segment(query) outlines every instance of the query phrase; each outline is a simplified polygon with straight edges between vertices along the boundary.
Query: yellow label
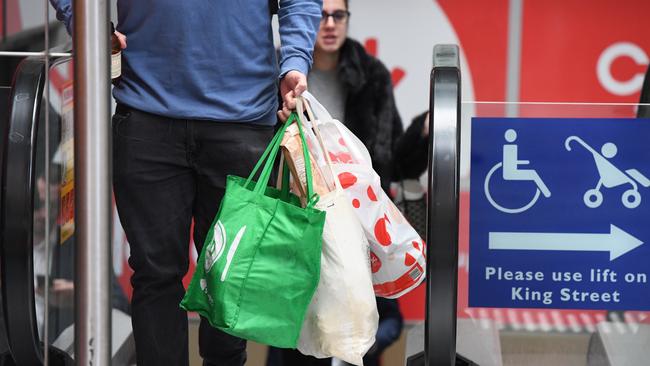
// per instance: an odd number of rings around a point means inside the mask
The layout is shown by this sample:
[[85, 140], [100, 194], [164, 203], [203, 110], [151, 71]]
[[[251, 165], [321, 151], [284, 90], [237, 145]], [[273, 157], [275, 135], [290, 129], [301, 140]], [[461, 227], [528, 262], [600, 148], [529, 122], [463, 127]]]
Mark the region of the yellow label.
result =
[[61, 227], [60, 230], [60, 243], [63, 243], [73, 235], [75, 226], [74, 223], [74, 182], [70, 181], [61, 188], [61, 197], [60, 220]]
[[74, 221], [74, 150], [73, 117], [74, 111], [73, 88], [71, 81], [63, 90], [61, 130], [61, 145], [60, 145], [62, 177], [60, 191], [60, 210], [58, 220], [60, 227], [60, 244], [64, 244], [74, 233], [75, 228]]

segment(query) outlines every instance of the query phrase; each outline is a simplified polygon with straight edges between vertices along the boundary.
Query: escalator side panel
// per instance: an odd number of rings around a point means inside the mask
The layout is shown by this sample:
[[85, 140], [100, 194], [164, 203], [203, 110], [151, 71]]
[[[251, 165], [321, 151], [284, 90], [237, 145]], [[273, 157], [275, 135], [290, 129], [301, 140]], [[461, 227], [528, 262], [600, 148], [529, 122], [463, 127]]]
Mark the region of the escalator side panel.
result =
[[[9, 115], [9, 102], [11, 87], [0, 87], [0, 136], [5, 136], [5, 131], [8, 123]], [[4, 311], [1, 304], [1, 298], [0, 301], [0, 355], [6, 355], [9, 351], [5, 324], [4, 321]], [[4, 145], [0, 139], [0, 160], [0, 167], [2, 160], [2, 156], [4, 149]], [[1, 189], [0, 191], [0, 203], [1, 201]], [[3, 365], [3, 361], [0, 361], [0, 365]]]
[[33, 244], [34, 175], [33, 171], [35, 160], [36, 127], [40, 113], [41, 98], [43, 90], [44, 67], [42, 59], [26, 59], [18, 68], [11, 95], [8, 129], [4, 136], [2, 175], [2, 203], [0, 259], [4, 316], [11, 352], [17, 364], [26, 366], [42, 364], [42, 355], [36, 321], [34, 299]]

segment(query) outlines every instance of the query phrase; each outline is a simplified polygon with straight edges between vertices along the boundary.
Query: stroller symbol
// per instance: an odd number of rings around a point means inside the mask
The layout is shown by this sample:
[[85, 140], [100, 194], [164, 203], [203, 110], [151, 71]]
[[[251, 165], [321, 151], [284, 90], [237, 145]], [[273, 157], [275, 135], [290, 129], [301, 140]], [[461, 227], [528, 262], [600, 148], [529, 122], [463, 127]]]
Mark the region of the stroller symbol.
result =
[[600, 191], [601, 187], [611, 188], [626, 184], [633, 186], [622, 194], [621, 200], [624, 206], [630, 209], [638, 207], [641, 202], [641, 195], [638, 190], [637, 182], [644, 187], [650, 187], [650, 180], [636, 169], [629, 169], [624, 172], [616, 167], [608, 160], [617, 155], [617, 147], [614, 143], [610, 142], [605, 143], [601, 148], [601, 153], [598, 152], [577, 136], [570, 136], [565, 141], [565, 147], [568, 151], [572, 150], [570, 143], [575, 140], [593, 155], [600, 178], [595, 188], [587, 190], [583, 196], [583, 200], [586, 206], [590, 208], [598, 208], [602, 203], [603, 199], [603, 195]]

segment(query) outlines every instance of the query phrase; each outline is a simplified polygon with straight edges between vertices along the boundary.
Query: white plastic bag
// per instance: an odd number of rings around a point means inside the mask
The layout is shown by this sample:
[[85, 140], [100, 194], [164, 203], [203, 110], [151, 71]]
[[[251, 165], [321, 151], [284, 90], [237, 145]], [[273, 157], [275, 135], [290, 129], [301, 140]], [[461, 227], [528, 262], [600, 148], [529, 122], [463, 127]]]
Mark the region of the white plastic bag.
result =
[[[297, 348], [301, 353], [319, 358], [335, 357], [355, 365], [363, 365], [363, 356], [374, 345], [378, 324], [378, 316], [375, 297], [372, 289], [371, 268], [368, 260], [369, 245], [362, 228], [346, 195], [338, 182], [335, 182], [335, 190], [321, 196], [316, 207], [326, 212], [326, 219], [323, 234], [320, 281], [315, 294], [308, 308], [299, 339]], [[327, 164], [324, 170], [331, 171], [331, 165]], [[302, 103], [298, 103], [300, 111]]]
[[[353, 206], [356, 215], [360, 221], [370, 244], [371, 254], [371, 263], [374, 291], [377, 296], [396, 299], [419, 285], [425, 277], [425, 244], [416, 231], [407, 221], [386, 193], [382, 189], [379, 175], [372, 168], [371, 158], [364, 144], [342, 123], [333, 119], [324, 107], [309, 92], [304, 92], [303, 97], [308, 100], [319, 126], [325, 147], [332, 162], [333, 171]], [[323, 160], [317, 159], [320, 165]]]

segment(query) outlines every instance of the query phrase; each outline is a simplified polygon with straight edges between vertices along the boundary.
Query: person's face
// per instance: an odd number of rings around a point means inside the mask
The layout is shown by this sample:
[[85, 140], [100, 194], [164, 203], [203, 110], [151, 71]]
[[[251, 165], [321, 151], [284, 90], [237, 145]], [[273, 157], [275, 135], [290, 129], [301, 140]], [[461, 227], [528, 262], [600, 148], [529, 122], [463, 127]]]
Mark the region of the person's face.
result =
[[344, 42], [347, 35], [348, 25], [348, 15], [344, 0], [323, 0], [323, 17], [321, 20], [320, 27], [315, 46], [318, 50], [330, 53], [338, 52]]

